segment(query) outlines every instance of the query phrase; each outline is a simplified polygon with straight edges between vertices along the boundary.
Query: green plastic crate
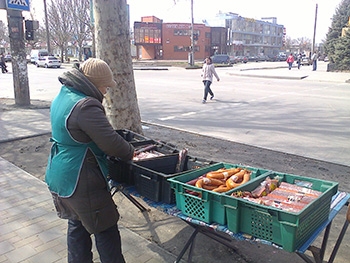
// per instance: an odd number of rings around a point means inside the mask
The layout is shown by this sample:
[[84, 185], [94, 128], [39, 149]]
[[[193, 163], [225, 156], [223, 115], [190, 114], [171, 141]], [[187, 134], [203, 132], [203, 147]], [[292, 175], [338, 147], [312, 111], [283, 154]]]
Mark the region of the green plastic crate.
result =
[[273, 207], [261, 205], [240, 198], [230, 197], [230, 192], [226, 193], [222, 199], [223, 204], [226, 209], [227, 226], [229, 230], [235, 233], [242, 232], [264, 240], [270, 241], [280, 246], [286, 251], [293, 252], [306, 242], [315, 230], [328, 218], [332, 196], [337, 193], [338, 183], [300, 176], [275, 172], [270, 173], [252, 180], [240, 188], [240, 190], [247, 191], [253, 191], [269, 175], [271, 179], [278, 175], [280, 182], [285, 182], [293, 184], [300, 182], [311, 184], [310, 189], [321, 191], [322, 195], [305, 207], [298, 213], [287, 212]]
[[[175, 193], [177, 207], [184, 214], [195, 219], [208, 223], [216, 223], [224, 225], [226, 224], [225, 208], [221, 201], [222, 193], [218, 193], [203, 189], [187, 184], [187, 182], [205, 174], [211, 171], [215, 171], [219, 169], [226, 168], [226, 169], [239, 167], [246, 168], [252, 171], [251, 178], [252, 179], [262, 175], [268, 172], [268, 170], [235, 164], [222, 163], [221, 162], [202, 169], [200, 169], [167, 179], [169, 180]], [[188, 192], [193, 192], [199, 194], [199, 196], [194, 195]]]

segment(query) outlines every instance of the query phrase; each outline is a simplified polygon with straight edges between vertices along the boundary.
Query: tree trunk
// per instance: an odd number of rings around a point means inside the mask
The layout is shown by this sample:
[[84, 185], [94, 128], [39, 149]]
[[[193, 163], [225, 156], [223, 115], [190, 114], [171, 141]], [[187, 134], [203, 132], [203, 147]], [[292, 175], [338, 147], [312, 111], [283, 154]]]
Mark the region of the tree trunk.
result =
[[142, 127], [135, 86], [132, 63], [129, 36], [129, 21], [127, 9], [126, 0], [93, 0], [94, 8], [95, 31], [96, 47], [96, 57], [101, 59], [107, 62], [112, 70], [117, 86], [109, 91], [105, 98], [104, 104], [107, 114], [109, 120], [114, 129], [129, 129], [135, 132], [142, 134]]

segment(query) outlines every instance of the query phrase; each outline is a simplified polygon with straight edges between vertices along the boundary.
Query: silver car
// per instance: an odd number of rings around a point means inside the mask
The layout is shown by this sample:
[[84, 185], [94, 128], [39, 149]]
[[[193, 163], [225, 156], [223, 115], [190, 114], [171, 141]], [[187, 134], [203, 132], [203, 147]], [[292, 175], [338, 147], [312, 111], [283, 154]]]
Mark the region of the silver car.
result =
[[40, 56], [36, 62], [36, 66], [38, 67], [53, 68], [60, 68], [61, 64], [61, 62], [56, 57], [52, 56], [42, 56], [41, 58]]

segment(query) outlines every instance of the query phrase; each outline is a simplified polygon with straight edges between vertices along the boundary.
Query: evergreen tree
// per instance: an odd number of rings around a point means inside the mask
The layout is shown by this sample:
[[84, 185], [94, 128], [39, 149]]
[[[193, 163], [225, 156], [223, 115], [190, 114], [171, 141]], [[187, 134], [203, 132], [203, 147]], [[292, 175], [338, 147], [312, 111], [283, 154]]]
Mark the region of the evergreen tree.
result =
[[332, 55], [335, 62], [335, 66], [334, 70], [345, 71], [346, 71], [350, 70], [350, 31], [348, 31], [345, 36], [339, 38], [336, 42], [334, 48], [334, 54]]
[[343, 37], [341, 37], [342, 29], [349, 26], [350, 8], [350, 0], [343, 0], [339, 5], [336, 10], [335, 14], [333, 15], [331, 27], [330, 27], [326, 36], [325, 50], [330, 61], [330, 65], [329, 70], [349, 70], [350, 68], [349, 58], [350, 48], [350, 32]]

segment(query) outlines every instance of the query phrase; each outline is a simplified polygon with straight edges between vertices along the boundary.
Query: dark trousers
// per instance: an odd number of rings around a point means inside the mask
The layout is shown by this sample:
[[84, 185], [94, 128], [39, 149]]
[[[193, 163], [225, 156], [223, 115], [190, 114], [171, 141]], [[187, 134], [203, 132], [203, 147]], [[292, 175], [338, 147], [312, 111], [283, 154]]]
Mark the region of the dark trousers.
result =
[[[68, 233], [67, 237], [68, 251], [68, 263], [93, 263], [92, 246], [92, 242], [90, 233], [83, 226], [80, 221], [76, 220], [68, 220]], [[124, 257], [123, 257], [121, 249], [121, 239], [117, 224], [104, 231], [97, 234], [94, 234], [95, 238], [96, 247], [100, 257], [101, 263], [125, 263]]]
[[208, 80], [205, 80], [203, 81], [204, 85], [204, 98], [202, 99], [207, 100], [208, 92], [211, 96], [215, 96], [214, 95], [210, 87], [212, 82]]
[[0, 66], [2, 71], [2, 73], [7, 73], [8, 72], [6, 64], [4, 62], [0, 62]]
[[313, 60], [313, 71], [316, 71], [317, 67], [317, 60]]

